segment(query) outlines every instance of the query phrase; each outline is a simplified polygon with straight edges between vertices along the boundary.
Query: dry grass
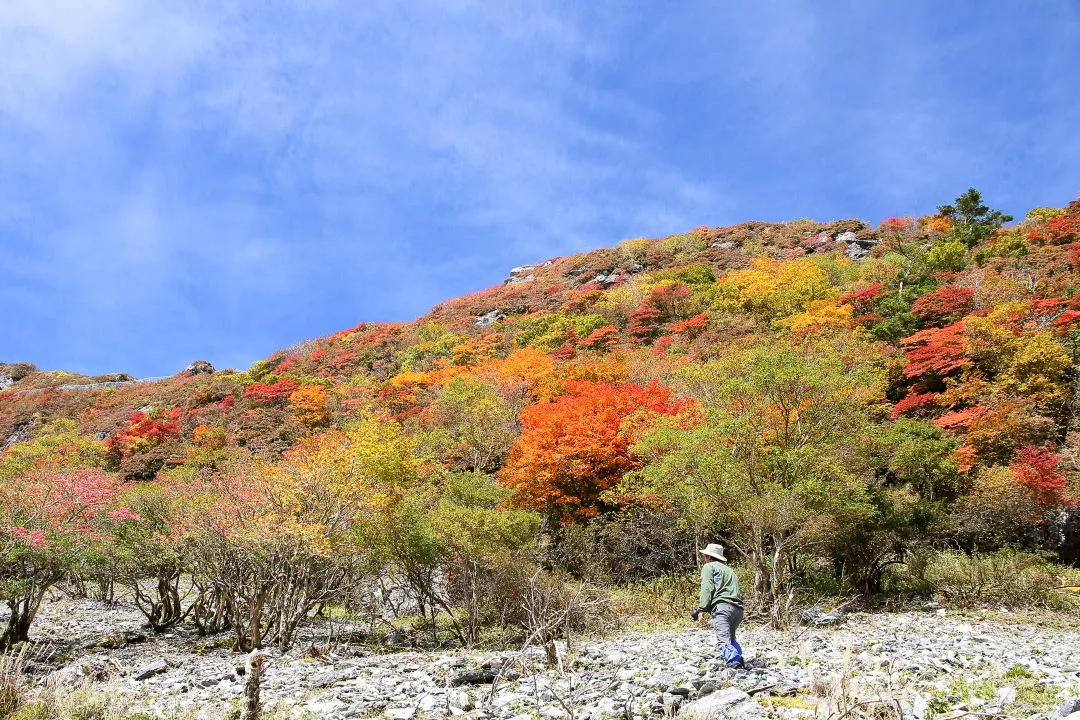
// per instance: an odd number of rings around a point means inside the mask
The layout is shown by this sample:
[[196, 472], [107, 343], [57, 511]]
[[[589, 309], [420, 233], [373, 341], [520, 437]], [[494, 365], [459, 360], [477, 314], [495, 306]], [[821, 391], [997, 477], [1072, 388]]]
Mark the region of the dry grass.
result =
[[24, 676], [25, 664], [27, 660], [28, 644], [24, 643], [17, 652], [14, 648], [10, 648], [0, 655], [0, 718], [9, 716], [23, 705], [26, 700], [26, 684]]

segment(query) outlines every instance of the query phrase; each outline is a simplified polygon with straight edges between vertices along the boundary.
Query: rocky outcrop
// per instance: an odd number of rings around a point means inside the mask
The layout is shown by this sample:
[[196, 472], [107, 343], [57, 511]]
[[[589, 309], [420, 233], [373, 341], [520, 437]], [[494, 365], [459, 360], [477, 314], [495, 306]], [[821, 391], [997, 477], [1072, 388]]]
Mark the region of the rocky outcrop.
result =
[[181, 373], [183, 376], [192, 376], [206, 374], [213, 374], [215, 370], [214, 366], [209, 362], [201, 360], [196, 360], [187, 366]]
[[487, 327], [503, 319], [506, 317], [504, 313], [498, 310], [493, 310], [477, 317], [473, 322], [476, 327]]
[[33, 364], [20, 362], [10, 364], [0, 363], [0, 392], [4, 391], [37, 369]]

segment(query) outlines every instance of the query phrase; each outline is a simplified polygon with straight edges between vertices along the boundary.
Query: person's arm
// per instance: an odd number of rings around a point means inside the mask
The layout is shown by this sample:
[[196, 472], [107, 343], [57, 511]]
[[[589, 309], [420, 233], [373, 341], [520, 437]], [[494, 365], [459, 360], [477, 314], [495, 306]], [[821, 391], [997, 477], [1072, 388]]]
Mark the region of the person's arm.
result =
[[711, 608], [712, 597], [714, 590], [714, 586], [712, 570], [708, 563], [702, 566], [701, 573], [701, 583], [699, 603], [699, 608], [703, 611], [708, 612]]

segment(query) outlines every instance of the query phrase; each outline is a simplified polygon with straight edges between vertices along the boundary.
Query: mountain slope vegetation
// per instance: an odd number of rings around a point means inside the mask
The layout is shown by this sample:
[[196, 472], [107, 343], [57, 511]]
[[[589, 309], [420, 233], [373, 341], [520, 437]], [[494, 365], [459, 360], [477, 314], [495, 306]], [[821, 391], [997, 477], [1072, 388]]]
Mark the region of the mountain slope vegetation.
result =
[[[695, 543], [720, 540], [734, 549], [761, 610], [782, 623], [798, 587], [873, 594], [928, 591], [931, 552], [1037, 551], [1074, 565], [1080, 558], [1080, 199], [1063, 208], [1036, 208], [1015, 224], [971, 190], [925, 218], [893, 217], [872, 226], [860, 220], [755, 222], [647, 239], [514, 269], [503, 284], [441, 304], [411, 323], [366, 323], [284, 349], [240, 372], [197, 363], [173, 377], [142, 383], [124, 375], [92, 378], [15, 363], [0, 367], [0, 595], [12, 610], [1, 645], [25, 639], [45, 589], [75, 579], [85, 587], [130, 586], [156, 629], [190, 619], [207, 632], [230, 629], [239, 649], [292, 641], [298, 623], [330, 602], [369, 610], [380, 600], [355, 593], [364, 579], [392, 576], [408, 589], [422, 616], [446, 618], [459, 641], [475, 643], [485, 625], [522, 623], [520, 593], [569, 575], [599, 582], [645, 581], [688, 565]], [[191, 607], [180, 607], [179, 576], [190, 576], [199, 590]]]

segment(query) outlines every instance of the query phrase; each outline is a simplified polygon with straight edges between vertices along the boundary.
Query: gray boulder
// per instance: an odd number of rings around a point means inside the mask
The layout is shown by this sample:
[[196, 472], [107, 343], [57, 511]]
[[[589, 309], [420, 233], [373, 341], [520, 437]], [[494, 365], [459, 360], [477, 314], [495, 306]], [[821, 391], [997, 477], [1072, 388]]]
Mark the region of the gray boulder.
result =
[[452, 679], [451, 684], [456, 687], [464, 685], [475, 685], [492, 683], [498, 675], [498, 668], [492, 667], [483, 667], [475, 669], [467, 670], [457, 673]]
[[487, 327], [505, 318], [505, 314], [498, 310], [493, 310], [480, 316], [479, 316], [473, 321], [475, 326], [480, 327]]
[[319, 688], [329, 687], [338, 683], [353, 679], [360, 674], [359, 668], [344, 668], [346, 669], [331, 670], [316, 674], [311, 679], [311, 683], [312, 687]]
[[133, 676], [133, 680], [142, 681], [163, 673], [167, 672], [169, 668], [168, 663], [163, 659], [158, 659], [138, 669]]
[[853, 242], [847, 246], [846, 255], [853, 260], [860, 260], [866, 257], [870, 252], [857, 243]]
[[214, 366], [207, 361], [197, 360], [188, 365], [182, 372], [183, 375], [188, 376], [193, 376], [203, 374], [213, 374], [215, 370]]
[[1065, 701], [1057, 710], [1057, 716], [1067, 718], [1080, 711], [1080, 697], [1074, 697]]
[[28, 441], [31, 437], [31, 433], [28, 427], [24, 426], [16, 429], [0, 447], [1, 451], [17, 443]]
[[857, 242], [857, 238], [856, 233], [851, 231], [845, 231], [837, 236], [836, 239], [837, 242], [842, 242], [849, 245]]
[[765, 720], [769, 717], [765, 708], [752, 699], [747, 693], [737, 688], [731, 687], [710, 694], [697, 700], [683, 705], [679, 713], [679, 717], [689, 720]]
[[46, 686], [52, 688], [77, 689], [96, 682], [102, 682], [108, 680], [111, 674], [111, 668], [104, 657], [96, 656], [85, 656], [66, 666], [49, 674], [45, 679]]
[[827, 611], [819, 605], [816, 605], [811, 607], [802, 609], [799, 613], [801, 621], [805, 624], [819, 626], [828, 626], [840, 623], [843, 619], [843, 614], [839, 609], [835, 609]]

